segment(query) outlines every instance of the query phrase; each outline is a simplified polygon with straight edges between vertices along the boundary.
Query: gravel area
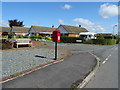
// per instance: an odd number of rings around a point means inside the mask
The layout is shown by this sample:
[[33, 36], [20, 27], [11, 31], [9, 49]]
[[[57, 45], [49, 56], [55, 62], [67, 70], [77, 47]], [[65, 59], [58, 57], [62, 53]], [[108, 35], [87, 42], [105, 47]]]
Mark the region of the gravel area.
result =
[[[42, 48], [34, 48], [32, 49], [20, 50], [6, 51], [0, 51], [0, 53], [2, 52], [2, 60], [1, 58], [0, 62], [2, 62], [2, 77], [8, 76], [18, 72], [20, 72], [31, 68], [37, 66], [47, 63], [51, 61], [53, 61], [54, 57], [54, 49]], [[58, 53], [58, 58], [63, 57], [61, 56], [65, 53], [60, 51]]]

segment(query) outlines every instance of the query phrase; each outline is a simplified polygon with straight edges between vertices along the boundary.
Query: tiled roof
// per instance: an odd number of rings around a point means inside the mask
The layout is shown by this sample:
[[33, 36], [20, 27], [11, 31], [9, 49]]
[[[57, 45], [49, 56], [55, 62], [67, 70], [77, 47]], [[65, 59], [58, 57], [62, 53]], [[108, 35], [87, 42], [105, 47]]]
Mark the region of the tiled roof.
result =
[[13, 26], [13, 31], [16, 33], [28, 33], [28, 32], [30, 28], [28, 27], [19, 27]]
[[10, 27], [0, 27], [0, 32], [8, 32], [12, 29]]
[[84, 32], [88, 32], [88, 30], [82, 27], [73, 26], [65, 25], [59, 25], [61, 26], [69, 33], [77, 33]]
[[52, 32], [57, 29], [55, 28], [49, 27], [37, 26], [31, 26], [31, 28], [32, 28], [37, 32]]

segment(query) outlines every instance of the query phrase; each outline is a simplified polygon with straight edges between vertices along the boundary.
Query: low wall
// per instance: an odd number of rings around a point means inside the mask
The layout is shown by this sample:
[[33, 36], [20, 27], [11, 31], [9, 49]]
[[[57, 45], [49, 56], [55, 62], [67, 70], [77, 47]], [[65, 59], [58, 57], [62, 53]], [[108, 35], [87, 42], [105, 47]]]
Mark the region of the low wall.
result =
[[32, 41], [32, 46], [40, 46], [41, 44], [41, 42], [37, 41]]

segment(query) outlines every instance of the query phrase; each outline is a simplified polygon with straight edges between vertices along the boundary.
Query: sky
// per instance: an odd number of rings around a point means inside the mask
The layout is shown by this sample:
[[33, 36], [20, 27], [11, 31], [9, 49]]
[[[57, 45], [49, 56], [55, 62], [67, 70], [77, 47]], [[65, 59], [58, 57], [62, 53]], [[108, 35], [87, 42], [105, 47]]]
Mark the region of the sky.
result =
[[114, 33], [116, 33], [118, 32], [117, 27], [114, 27], [114, 25], [118, 24], [118, 3], [116, 2], [3, 2], [2, 5], [2, 20], [1, 18], [2, 23], [0, 23], [3, 26], [9, 26], [8, 24], [8, 20], [17, 19], [24, 22], [25, 26], [25, 27], [29, 27], [32, 25], [38, 26], [42, 26], [51, 27], [53, 24], [56, 28], [61, 24], [75, 26], [81, 25], [87, 29], [89, 30], [87, 31], [93, 32], [100, 33], [98, 32], [112, 33], [113, 31], [113, 26], [114, 28]]

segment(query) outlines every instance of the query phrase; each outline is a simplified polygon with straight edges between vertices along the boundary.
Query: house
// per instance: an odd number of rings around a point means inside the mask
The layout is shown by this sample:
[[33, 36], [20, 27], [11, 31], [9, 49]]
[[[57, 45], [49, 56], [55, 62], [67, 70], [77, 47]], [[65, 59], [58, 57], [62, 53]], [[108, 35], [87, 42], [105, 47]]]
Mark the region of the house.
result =
[[0, 27], [0, 35], [8, 35], [8, 32], [13, 32], [17, 35], [23, 35], [23, 36], [27, 34], [28, 34], [29, 28], [27, 27], [21, 27], [13, 26], [12, 29], [9, 27]]
[[51, 37], [53, 31], [57, 29], [53, 27], [55, 26], [50, 27], [36, 26], [31, 26], [30, 30], [28, 32], [30, 37], [31, 36], [40, 36], [47, 37]]
[[8, 32], [10, 32], [11, 28], [9, 27], [0, 27], [0, 35], [8, 35]]
[[82, 25], [79, 25], [79, 27], [75, 26], [63, 25], [61, 25], [56, 29], [61, 31], [61, 36], [68, 36], [79, 37], [79, 33], [83, 32], [87, 32], [89, 31], [84, 28], [80, 26]]
[[14, 32], [16, 36], [17, 35], [23, 35], [23, 36], [27, 35], [30, 28], [28, 27], [21, 27], [13, 26], [11, 30], [11, 32]]

